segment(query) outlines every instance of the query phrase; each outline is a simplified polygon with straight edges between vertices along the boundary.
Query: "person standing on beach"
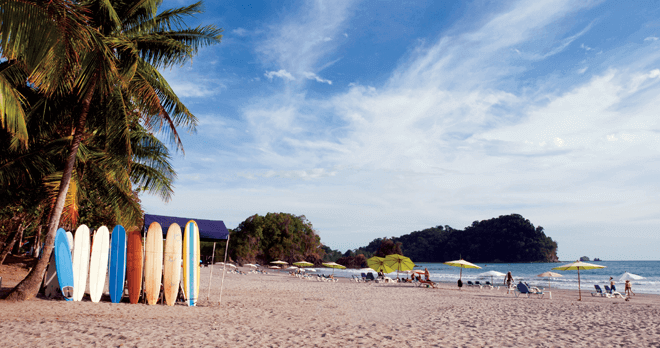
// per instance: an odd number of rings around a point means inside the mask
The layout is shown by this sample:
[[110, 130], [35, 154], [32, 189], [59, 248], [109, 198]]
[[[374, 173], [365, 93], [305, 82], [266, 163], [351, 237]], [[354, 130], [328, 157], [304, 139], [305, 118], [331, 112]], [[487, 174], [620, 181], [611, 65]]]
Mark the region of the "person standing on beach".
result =
[[425, 273], [425, 279], [426, 281], [430, 281], [430, 274], [427, 268], [426, 267], [424, 271], [425, 271], [424, 275]]
[[615, 282], [613, 278], [611, 276], [610, 278], [610, 289], [611, 287], [614, 291], [615, 283]]
[[625, 289], [626, 297], [629, 297], [631, 293], [633, 295], [634, 295], [634, 291], [633, 293], [632, 288], [630, 280], [626, 280], [625, 283]]
[[510, 291], [514, 281], [511, 271], [509, 271], [505, 277], [505, 278], [504, 282], [507, 287], [507, 294], [511, 292]]

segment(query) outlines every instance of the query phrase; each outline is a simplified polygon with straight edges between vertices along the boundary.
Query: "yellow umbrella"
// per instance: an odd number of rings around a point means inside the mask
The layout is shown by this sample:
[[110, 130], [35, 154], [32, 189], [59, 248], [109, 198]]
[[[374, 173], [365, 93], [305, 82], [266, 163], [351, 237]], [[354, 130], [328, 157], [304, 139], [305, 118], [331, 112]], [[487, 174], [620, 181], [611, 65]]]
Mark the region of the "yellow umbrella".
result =
[[412, 270], [415, 265], [411, 260], [411, 259], [402, 255], [396, 254], [392, 254], [386, 256], [384, 263], [391, 268], [397, 271], [397, 279], [399, 276], [398, 272], [403, 271]]
[[327, 262], [322, 264], [327, 267], [333, 268], [333, 276], [334, 274], [334, 270], [335, 268], [340, 269], [345, 269], [346, 267], [342, 265], [338, 264], [334, 262]]
[[579, 299], [577, 300], [581, 301], [581, 295], [580, 276], [580, 272], [579, 274], [580, 269], [584, 270], [595, 269], [601, 269], [607, 267], [605, 266], [598, 265], [582, 262], [578, 260], [577, 262], [557, 267], [551, 269], [556, 270], [560, 270], [564, 271], [571, 270], [577, 270], [578, 272]]
[[388, 266], [385, 262], [385, 258], [382, 258], [375, 256], [367, 260], [367, 264], [369, 267], [377, 272], [390, 273], [394, 271], [393, 269]]
[[460, 267], [461, 268], [459, 277], [459, 281], [462, 277], [462, 269], [465, 268], [481, 269], [482, 268], [462, 259], [459, 260], [444, 262], [444, 264], [456, 267]]
[[293, 264], [300, 267], [306, 267], [313, 266], [313, 263], [308, 262], [303, 260], [303, 261], [294, 262]]

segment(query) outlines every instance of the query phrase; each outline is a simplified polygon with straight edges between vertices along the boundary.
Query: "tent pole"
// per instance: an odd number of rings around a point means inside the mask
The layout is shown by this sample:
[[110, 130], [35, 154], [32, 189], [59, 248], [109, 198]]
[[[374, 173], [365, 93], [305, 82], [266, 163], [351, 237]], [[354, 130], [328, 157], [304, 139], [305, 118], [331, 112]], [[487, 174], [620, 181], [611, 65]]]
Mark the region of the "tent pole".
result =
[[228, 245], [230, 235], [228, 235], [227, 238], [225, 250], [224, 262], [223, 267], [223, 274], [221, 284], [221, 290], [219, 299], [218, 304], [222, 303], [221, 302], [222, 295], [223, 289], [226, 266], [227, 259]]
[[212, 274], [214, 262], [214, 258], [215, 252], [216, 242], [214, 241], [213, 247], [212, 258], [210, 274], [208, 290], [207, 295], [207, 302], [208, 302], [210, 294], [211, 284], [212, 278]]

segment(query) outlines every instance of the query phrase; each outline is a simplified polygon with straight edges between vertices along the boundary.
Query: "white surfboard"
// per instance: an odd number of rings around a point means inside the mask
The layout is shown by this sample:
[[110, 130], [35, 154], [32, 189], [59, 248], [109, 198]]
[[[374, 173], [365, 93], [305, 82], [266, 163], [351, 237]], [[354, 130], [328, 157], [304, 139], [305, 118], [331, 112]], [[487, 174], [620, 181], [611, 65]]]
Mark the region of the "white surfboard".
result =
[[89, 267], [90, 249], [90, 232], [88, 227], [84, 224], [79, 226], [76, 232], [74, 240], [73, 270], [74, 282], [74, 286], [73, 301], [80, 301], [84, 295], [87, 285], [87, 275]]
[[52, 252], [47, 270], [44, 279], [44, 293], [47, 298], [52, 299], [58, 294], [59, 290], [59, 284], [56, 269], [55, 257], [55, 253]]
[[104, 289], [107, 271], [109, 252], [109, 231], [106, 226], [102, 226], [95, 233], [92, 247], [89, 271], [89, 281], [90, 295], [92, 302], [99, 302]]
[[74, 244], [74, 237], [71, 231], [66, 231], [67, 240], [69, 245], [69, 248], [71, 253], [72, 259], [73, 257], [73, 253], [75, 245]]

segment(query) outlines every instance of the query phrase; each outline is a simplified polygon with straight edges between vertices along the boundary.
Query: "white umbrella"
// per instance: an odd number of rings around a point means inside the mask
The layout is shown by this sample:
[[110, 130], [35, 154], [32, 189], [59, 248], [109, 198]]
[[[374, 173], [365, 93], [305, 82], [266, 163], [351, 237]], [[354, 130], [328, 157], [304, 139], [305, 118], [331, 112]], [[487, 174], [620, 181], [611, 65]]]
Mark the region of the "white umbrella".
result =
[[550, 288], [550, 278], [564, 277], [562, 275], [554, 272], [548, 272], [550, 271], [542, 273], [536, 276], [539, 277], [543, 277], [548, 278], [548, 287]]
[[253, 264], [245, 264], [243, 265], [244, 267], [257, 268], [257, 266]]
[[236, 265], [227, 263], [226, 266], [232, 267], [234, 268], [238, 267]]
[[316, 269], [310, 268], [308, 268], [304, 270], [307, 270], [305, 271], [312, 272], [316, 272]]
[[501, 277], [506, 275], [504, 273], [492, 270], [490, 271], [484, 272], [477, 275], [480, 277], [486, 278], [487, 277], [491, 277], [491, 282], [494, 286], [493, 277]]
[[297, 269], [299, 268], [295, 266], [291, 266], [286, 269], [293, 270]]
[[625, 272], [619, 277], [618, 281], [620, 282], [624, 282], [627, 280], [638, 280], [645, 279], [645, 277], [629, 273], [630, 272]]

